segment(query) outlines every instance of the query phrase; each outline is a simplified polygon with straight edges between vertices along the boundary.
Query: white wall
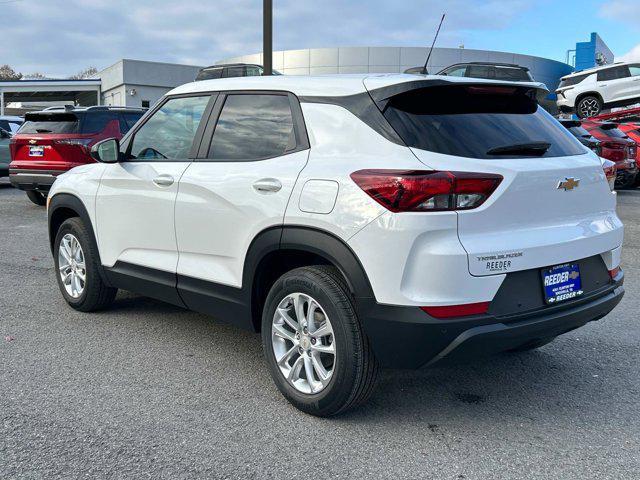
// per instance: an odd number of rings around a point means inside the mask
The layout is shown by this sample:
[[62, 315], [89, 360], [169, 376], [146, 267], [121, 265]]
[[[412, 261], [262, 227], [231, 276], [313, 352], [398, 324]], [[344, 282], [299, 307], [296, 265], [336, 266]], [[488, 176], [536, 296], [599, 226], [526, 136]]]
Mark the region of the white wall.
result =
[[[339, 47], [337, 48], [327, 48], [277, 51], [273, 53], [273, 68], [285, 74], [294, 75], [309, 75], [347, 73], [400, 73], [408, 68], [423, 65], [430, 49], [422, 47]], [[455, 63], [481, 61], [512, 63], [528, 67], [536, 80], [545, 83], [550, 90], [554, 90], [557, 86], [560, 77], [571, 72], [572, 68], [568, 65], [558, 61], [533, 56], [502, 52], [453, 48], [435, 48], [428, 66], [429, 72], [434, 73]], [[237, 62], [262, 64], [262, 53], [225, 59], [215, 63], [233, 63]]]

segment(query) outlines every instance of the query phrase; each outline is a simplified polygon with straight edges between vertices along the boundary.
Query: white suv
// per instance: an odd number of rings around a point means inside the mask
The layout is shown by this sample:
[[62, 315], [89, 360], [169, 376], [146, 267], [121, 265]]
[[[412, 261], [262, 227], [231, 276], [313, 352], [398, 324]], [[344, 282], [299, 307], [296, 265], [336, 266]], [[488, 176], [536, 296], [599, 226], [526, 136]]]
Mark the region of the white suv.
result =
[[373, 390], [380, 367], [414, 368], [445, 360], [501, 351], [533, 349], [568, 331], [605, 316], [623, 296], [620, 262], [623, 228], [599, 159], [535, 103], [537, 94], [546, 94], [541, 85], [436, 76], [376, 75], [321, 77], [251, 77], [202, 81], [175, 88], [121, 140], [105, 140], [92, 149], [98, 163], [75, 168], [57, 179], [48, 198], [49, 231], [59, 286], [66, 301], [76, 310], [93, 311], [111, 304], [118, 288], [154, 297], [261, 333], [266, 358], [273, 380], [286, 398], [301, 410], [320, 416], [336, 414], [365, 401]]
[[562, 78], [559, 86], [556, 91], [558, 108], [565, 113], [575, 112], [580, 118], [585, 118], [598, 115], [603, 108], [608, 108], [631, 105], [640, 102], [640, 63], [617, 63], [575, 72]]

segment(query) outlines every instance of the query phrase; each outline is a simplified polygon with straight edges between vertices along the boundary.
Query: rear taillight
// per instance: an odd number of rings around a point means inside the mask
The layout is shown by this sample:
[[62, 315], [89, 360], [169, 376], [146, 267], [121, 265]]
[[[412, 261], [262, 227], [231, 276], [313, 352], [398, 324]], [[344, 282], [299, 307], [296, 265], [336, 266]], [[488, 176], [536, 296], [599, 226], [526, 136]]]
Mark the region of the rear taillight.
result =
[[53, 140], [52, 144], [63, 145], [68, 145], [86, 147], [94, 140], [92, 139], [62, 139], [58, 140]]
[[617, 277], [621, 270], [619, 266], [611, 270], [609, 270], [609, 274], [611, 279], [615, 279]]
[[501, 175], [482, 173], [435, 171], [375, 170], [361, 170], [350, 174], [353, 181], [366, 193], [373, 199], [392, 212], [418, 212], [464, 210], [472, 209], [481, 205], [495, 190], [503, 179]]
[[629, 157], [635, 159], [636, 157], [637, 150], [637, 146], [635, 145], [630, 145], [628, 149], [629, 151]]
[[603, 170], [610, 188], [613, 191], [615, 187], [615, 183], [617, 172], [616, 166], [613, 162], [606, 160], [607, 164], [603, 165]]
[[458, 305], [424, 307], [420, 307], [420, 309], [432, 317], [442, 319], [484, 314], [488, 312], [490, 302], [481, 302], [479, 303], [464, 304]]

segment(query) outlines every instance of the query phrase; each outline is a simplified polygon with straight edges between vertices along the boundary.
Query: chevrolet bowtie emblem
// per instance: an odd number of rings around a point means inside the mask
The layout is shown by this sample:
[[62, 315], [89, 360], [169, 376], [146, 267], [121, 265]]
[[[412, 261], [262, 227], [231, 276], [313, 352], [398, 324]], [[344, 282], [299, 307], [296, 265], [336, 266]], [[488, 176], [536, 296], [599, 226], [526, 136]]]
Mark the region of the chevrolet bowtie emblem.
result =
[[33, 145], [37, 143], [38, 142], [34, 139], [30, 139], [32, 140], [29, 140], [29, 144], [32, 144]]
[[573, 189], [579, 186], [580, 180], [572, 177], [567, 177], [564, 181], [560, 181], [558, 184], [557, 189], [562, 189], [566, 191], [572, 190]]

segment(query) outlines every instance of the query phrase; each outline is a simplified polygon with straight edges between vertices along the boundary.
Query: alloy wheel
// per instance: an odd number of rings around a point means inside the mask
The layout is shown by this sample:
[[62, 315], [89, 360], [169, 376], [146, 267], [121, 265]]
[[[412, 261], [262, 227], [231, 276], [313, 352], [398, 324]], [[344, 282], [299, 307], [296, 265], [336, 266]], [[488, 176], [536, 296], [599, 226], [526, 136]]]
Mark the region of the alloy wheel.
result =
[[58, 258], [59, 274], [63, 285], [68, 295], [75, 299], [79, 298], [83, 293], [86, 283], [86, 269], [84, 253], [78, 240], [72, 233], [66, 233], [62, 239], [59, 246]]
[[581, 115], [585, 118], [597, 115], [599, 113], [600, 109], [599, 103], [597, 99], [593, 98], [588, 98], [581, 101], [579, 110]]
[[281, 373], [291, 386], [301, 393], [310, 394], [318, 394], [329, 384], [335, 368], [336, 360], [336, 349], [334, 335], [331, 323], [325, 311], [315, 299], [308, 295], [301, 293], [293, 293], [288, 295], [281, 301], [276, 309], [272, 322], [272, 344], [276, 362]]

